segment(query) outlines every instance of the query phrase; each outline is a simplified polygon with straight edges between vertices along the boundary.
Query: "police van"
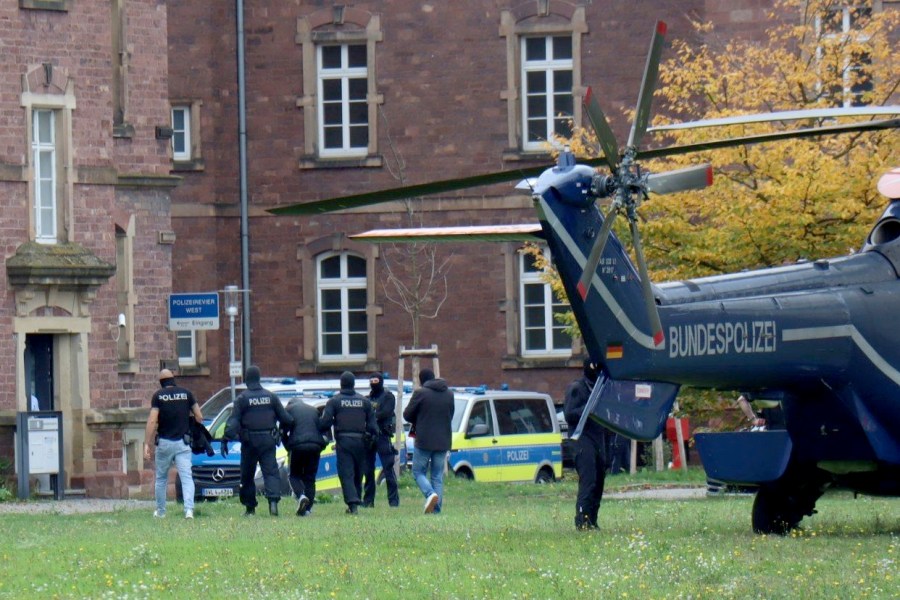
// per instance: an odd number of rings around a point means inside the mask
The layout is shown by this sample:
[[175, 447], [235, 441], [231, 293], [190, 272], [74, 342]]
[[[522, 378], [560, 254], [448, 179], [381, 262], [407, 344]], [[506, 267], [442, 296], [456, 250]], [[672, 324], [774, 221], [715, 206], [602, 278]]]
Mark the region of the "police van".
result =
[[[195, 498], [213, 498], [238, 496], [240, 487], [240, 466], [241, 444], [238, 440], [230, 442], [228, 458], [220, 456], [220, 440], [223, 436], [227, 421], [232, 411], [231, 390], [229, 386], [214, 394], [201, 408], [206, 419], [210, 413], [216, 416], [205, 423], [214, 440], [212, 444], [215, 455], [195, 454], [192, 458], [192, 472], [195, 485]], [[293, 399], [303, 400], [318, 409], [321, 414], [329, 397], [340, 389], [339, 379], [317, 380], [297, 380], [287, 377], [271, 378], [261, 378], [262, 387], [276, 394], [285, 406]], [[338, 478], [334, 444], [330, 443], [322, 452], [316, 480], [317, 491], [327, 491], [341, 488]], [[288, 451], [280, 444], [275, 455], [280, 474], [282, 495], [290, 495]], [[397, 380], [385, 379], [385, 387], [396, 394]], [[261, 471], [257, 468], [255, 479], [258, 491], [263, 491]], [[182, 501], [182, 492], [179, 479], [175, 484], [177, 501]], [[404, 393], [407, 401], [412, 390], [412, 382], [405, 382]], [[243, 383], [235, 387], [237, 395], [247, 388]], [[210, 411], [217, 406], [221, 408], [215, 413]], [[360, 387], [359, 392], [363, 394], [367, 391]]]
[[[483, 388], [454, 388], [455, 408], [451, 427], [452, 435], [452, 446], [448, 456], [449, 467], [456, 477], [484, 482], [513, 481], [551, 482], [562, 476], [561, 433], [553, 402], [549, 395], [537, 392], [494, 390]], [[408, 462], [412, 459], [413, 444], [411, 440], [407, 442]]]
[[[233, 406], [230, 402], [216, 416], [208, 427], [213, 439], [212, 445], [215, 455], [195, 454], [192, 460], [192, 471], [195, 487], [195, 499], [211, 499], [238, 496], [240, 488], [240, 462], [242, 445], [240, 441], [229, 441], [229, 455], [223, 458], [220, 453], [221, 442], [228, 420], [233, 412]], [[339, 488], [334, 447], [331, 442], [322, 452], [316, 481], [317, 491], [324, 491]], [[282, 394], [277, 390], [277, 386], [263, 386], [277, 394], [285, 406], [292, 399], [300, 399], [322, 411], [328, 399], [323, 395]], [[276, 459], [279, 469], [282, 495], [290, 495], [288, 452], [280, 443], [276, 451]], [[257, 465], [255, 480], [259, 492], [264, 491], [261, 471]], [[176, 497], [179, 502], [183, 500], [180, 480], [176, 477]]]
[[[307, 380], [290, 377], [262, 377], [260, 383], [262, 387], [273, 392], [286, 401], [298, 396], [321, 395], [329, 396], [340, 390], [340, 379], [311, 379]], [[204, 416], [204, 424], [208, 427], [214, 417], [220, 413], [222, 409], [231, 404], [233, 399], [230, 386], [221, 389], [210, 397], [200, 408]], [[357, 378], [357, 392], [364, 395], [368, 394], [368, 378]], [[395, 379], [385, 379], [384, 384], [386, 389], [393, 392], [396, 396], [399, 382]], [[412, 382], [406, 381], [404, 385], [404, 395], [408, 396], [413, 390]], [[235, 396], [239, 394], [246, 389], [245, 383], [235, 385]]]

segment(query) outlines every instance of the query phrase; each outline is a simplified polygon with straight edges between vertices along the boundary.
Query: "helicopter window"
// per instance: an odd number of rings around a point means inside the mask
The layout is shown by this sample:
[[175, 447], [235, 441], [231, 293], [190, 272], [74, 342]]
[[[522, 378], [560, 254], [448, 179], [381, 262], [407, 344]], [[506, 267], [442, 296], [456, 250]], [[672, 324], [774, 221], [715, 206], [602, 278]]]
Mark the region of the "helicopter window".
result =
[[368, 341], [366, 307], [367, 303], [366, 263], [364, 259], [345, 252], [339, 254], [329, 253], [319, 257], [317, 270], [319, 351], [321, 360], [336, 359], [364, 359], [368, 349]]
[[527, 136], [523, 143], [524, 150], [546, 150], [546, 142], [553, 139], [555, 135], [570, 136], [571, 132], [570, 121], [573, 117], [573, 65], [572, 36], [558, 36], [526, 37], [522, 38], [523, 126]]
[[550, 284], [545, 281], [543, 268], [539, 267], [538, 259], [542, 265], [544, 260], [549, 264], [549, 250], [545, 248], [539, 257], [527, 252], [520, 253], [520, 326], [522, 355], [571, 355], [572, 338], [566, 331], [566, 325], [557, 320], [557, 315], [567, 312], [569, 308], [567, 303], [557, 297]]

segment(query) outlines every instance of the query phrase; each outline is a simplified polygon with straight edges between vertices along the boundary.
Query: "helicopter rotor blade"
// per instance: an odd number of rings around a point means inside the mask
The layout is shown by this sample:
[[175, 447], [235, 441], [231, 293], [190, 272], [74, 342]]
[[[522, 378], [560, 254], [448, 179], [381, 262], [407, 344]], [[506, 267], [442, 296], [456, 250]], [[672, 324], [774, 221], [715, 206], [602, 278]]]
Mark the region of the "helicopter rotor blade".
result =
[[[269, 208], [267, 212], [278, 215], [310, 215], [360, 207], [421, 196], [536, 177], [547, 169], [548, 164], [524, 169], [517, 169], [377, 191], [324, 200], [308, 202]], [[676, 145], [641, 151], [641, 157], [645, 159], [657, 158], [723, 148], [796, 138], [800, 139], [825, 135], [882, 130], [900, 128], [900, 118], [869, 121], [813, 128], [788, 130], [727, 139], [715, 140], [683, 145]], [[597, 166], [608, 165], [608, 159], [603, 156], [578, 161], [584, 165]]]
[[654, 345], [659, 346], [662, 342], [664, 337], [656, 303], [652, 288], [644, 255], [640, 236], [635, 217], [629, 213], [629, 222], [635, 254], [638, 264], [639, 272], [644, 300], [647, 309]]
[[628, 139], [627, 147], [636, 149], [648, 127], [650, 117], [650, 111], [653, 95], [656, 85], [660, 60], [664, 44], [667, 27], [666, 22], [658, 21], [655, 28], [638, 98], [635, 117]]
[[712, 185], [713, 177], [712, 165], [708, 164], [703, 164], [672, 171], [649, 175], [647, 182], [647, 191], [659, 194], [666, 194], [698, 189], [703, 189]]
[[614, 202], [609, 211], [606, 215], [600, 231], [595, 241], [584, 267], [581, 278], [577, 286], [577, 290], [582, 299], [585, 300], [590, 288], [590, 283], [598, 265], [607, 241], [613, 223], [618, 213], [617, 205]]
[[[267, 209], [270, 213], [278, 215], [310, 215], [362, 207], [392, 201], [414, 198], [420, 196], [459, 190], [536, 177], [548, 169], [547, 164], [534, 167], [502, 171], [473, 176], [394, 188], [323, 200], [283, 206]], [[595, 159], [599, 165], [601, 159]]]
[[611, 171], [615, 174], [617, 170], [618, 152], [618, 145], [615, 136], [603, 111], [597, 99], [593, 94], [591, 87], [588, 87], [584, 100], [584, 104], [587, 111], [587, 115], [596, 135], [607, 164]]
[[787, 130], [746, 136], [671, 146], [641, 151], [641, 158], [649, 159], [738, 146], [791, 139], [802, 139], [826, 135], [883, 130], [896, 128], [900, 128], [900, 118], [852, 123], [829, 126]]

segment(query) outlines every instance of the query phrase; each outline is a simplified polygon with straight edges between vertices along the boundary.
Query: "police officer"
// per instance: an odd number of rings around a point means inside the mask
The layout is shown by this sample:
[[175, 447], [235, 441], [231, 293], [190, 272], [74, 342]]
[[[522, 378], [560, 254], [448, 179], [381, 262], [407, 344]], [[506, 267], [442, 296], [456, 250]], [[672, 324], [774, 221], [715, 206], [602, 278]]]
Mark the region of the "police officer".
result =
[[278, 425], [290, 431], [294, 421], [275, 394], [263, 388], [260, 383], [260, 369], [256, 366], [249, 366], [244, 378], [247, 389], [236, 398], [233, 412], [226, 427], [225, 436], [221, 444], [221, 455], [226, 458], [228, 451], [228, 441], [240, 439], [242, 443], [240, 464], [241, 476], [240, 501], [245, 507], [245, 516], [254, 515], [257, 504], [254, 475], [258, 463], [262, 472], [271, 516], [277, 516], [280, 497], [280, 479], [275, 455], [280, 436]]
[[[606, 429], [592, 418], [587, 418], [582, 433], [575, 446], [575, 464], [578, 475], [578, 488], [576, 506], [575, 526], [579, 530], [598, 529], [598, 514], [603, 492], [606, 468]], [[583, 364], [583, 376], [573, 381], [567, 389], [564, 406], [564, 415], [570, 431], [574, 433], [598, 377], [596, 365], [588, 357]]]
[[396, 476], [394, 472], [395, 450], [390, 441], [394, 431], [396, 399], [393, 393], [384, 388], [384, 378], [382, 374], [375, 372], [370, 377], [370, 392], [368, 396], [373, 408], [378, 432], [373, 441], [366, 449], [366, 461], [364, 477], [364, 488], [363, 507], [373, 507], [376, 494], [375, 461], [377, 455], [381, 462], [382, 468], [382, 475], [386, 483], [389, 505], [396, 508], [399, 504], [399, 494]]
[[203, 416], [192, 392], [176, 384], [174, 374], [168, 369], [162, 369], [159, 375], [161, 388], [152, 395], [151, 407], [145, 431], [144, 457], [148, 462], [150, 458], [151, 442], [155, 447], [155, 462], [156, 470], [155, 489], [156, 509], [153, 516], [161, 518], [166, 516], [166, 496], [168, 473], [169, 469], [174, 461], [180, 477], [184, 502], [185, 519], [193, 519], [194, 499], [195, 490], [191, 468], [191, 448], [187, 440], [190, 429], [190, 419], [194, 419], [196, 423], [202, 423]]
[[367, 437], [372, 440], [377, 433], [377, 428], [371, 402], [365, 397], [355, 392], [355, 376], [346, 370], [340, 377], [340, 391], [329, 399], [322, 414], [322, 426], [326, 429], [333, 426], [336, 445], [336, 453], [338, 474], [348, 514], [356, 514], [361, 501], [363, 472], [365, 468]]

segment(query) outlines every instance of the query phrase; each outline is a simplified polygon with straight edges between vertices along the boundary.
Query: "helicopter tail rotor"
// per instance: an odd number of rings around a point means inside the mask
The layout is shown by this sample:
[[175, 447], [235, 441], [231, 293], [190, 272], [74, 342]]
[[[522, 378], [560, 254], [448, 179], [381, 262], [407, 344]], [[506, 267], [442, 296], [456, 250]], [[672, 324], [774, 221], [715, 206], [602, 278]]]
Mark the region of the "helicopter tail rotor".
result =
[[656, 84], [667, 25], [659, 20], [655, 28], [638, 98], [635, 119], [630, 132], [627, 146], [620, 158], [617, 143], [607, 120], [590, 88], [584, 98], [587, 116], [596, 135], [605, 161], [613, 175], [595, 175], [592, 190], [596, 198], [613, 196], [612, 203], [584, 266], [577, 290], [583, 301], [587, 297], [592, 279], [600, 262], [613, 223], [619, 212], [624, 212], [628, 220], [642, 285], [642, 291], [654, 342], [658, 346], [663, 341], [663, 334], [637, 226], [636, 208], [648, 192], [669, 193], [705, 187], [711, 183], [711, 166], [702, 165], [652, 176], [643, 174], [635, 162], [638, 146], [648, 127], [653, 91]]

